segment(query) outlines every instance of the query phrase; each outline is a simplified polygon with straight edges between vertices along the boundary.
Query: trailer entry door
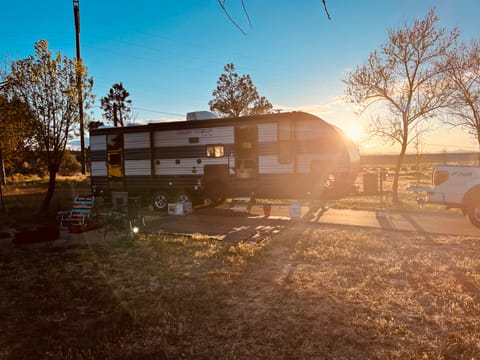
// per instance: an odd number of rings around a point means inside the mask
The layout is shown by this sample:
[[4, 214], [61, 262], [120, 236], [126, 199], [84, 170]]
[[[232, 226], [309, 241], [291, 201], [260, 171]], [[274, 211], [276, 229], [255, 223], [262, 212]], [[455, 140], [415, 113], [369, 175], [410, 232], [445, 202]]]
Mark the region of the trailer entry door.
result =
[[252, 179], [257, 177], [258, 171], [258, 129], [256, 125], [249, 125], [241, 124], [236, 126], [235, 131], [235, 163], [236, 177], [242, 179]]
[[110, 188], [117, 188], [122, 187], [123, 183], [124, 170], [123, 147], [123, 138], [122, 134], [115, 134], [113, 135], [108, 135], [107, 140], [107, 159], [108, 177]]

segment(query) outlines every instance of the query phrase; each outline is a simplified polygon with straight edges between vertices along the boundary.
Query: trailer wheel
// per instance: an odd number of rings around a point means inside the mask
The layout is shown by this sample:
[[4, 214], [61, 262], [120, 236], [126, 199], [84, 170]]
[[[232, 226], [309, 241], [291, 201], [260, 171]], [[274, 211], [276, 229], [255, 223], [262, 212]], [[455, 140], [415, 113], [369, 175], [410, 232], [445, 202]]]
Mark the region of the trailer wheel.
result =
[[178, 193], [175, 196], [175, 202], [179, 203], [185, 203], [192, 202], [192, 199], [189, 193], [183, 191]]
[[154, 192], [152, 204], [153, 203], [154, 210], [162, 211], [166, 211], [168, 207], [168, 198], [167, 193], [166, 193], [162, 191], [159, 191], [155, 193]]
[[478, 228], [480, 228], [480, 207], [475, 206], [471, 206], [466, 209], [466, 213], [468, 218], [472, 224]]

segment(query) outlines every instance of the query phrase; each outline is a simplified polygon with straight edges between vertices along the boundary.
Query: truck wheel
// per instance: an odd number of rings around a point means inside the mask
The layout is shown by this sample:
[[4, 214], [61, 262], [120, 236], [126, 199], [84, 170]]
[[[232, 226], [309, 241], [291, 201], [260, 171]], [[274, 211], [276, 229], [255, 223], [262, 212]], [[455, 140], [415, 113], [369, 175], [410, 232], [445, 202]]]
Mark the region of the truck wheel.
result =
[[153, 199], [152, 203], [153, 203], [154, 210], [162, 211], [166, 211], [168, 207], [168, 198], [167, 193], [166, 193], [162, 191], [158, 191], [153, 195]]
[[473, 225], [479, 228], [480, 228], [480, 207], [477, 207], [473, 206], [468, 208], [467, 208], [466, 212], [468, 218]]

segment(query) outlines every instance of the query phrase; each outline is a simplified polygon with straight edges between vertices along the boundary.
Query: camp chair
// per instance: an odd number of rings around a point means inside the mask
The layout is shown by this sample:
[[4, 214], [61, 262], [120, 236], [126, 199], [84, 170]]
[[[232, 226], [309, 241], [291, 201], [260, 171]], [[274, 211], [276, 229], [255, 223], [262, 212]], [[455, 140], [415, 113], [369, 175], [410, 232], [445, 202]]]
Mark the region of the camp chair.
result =
[[67, 229], [74, 225], [83, 225], [87, 224], [91, 221], [92, 211], [94, 204], [94, 196], [91, 194], [84, 194], [75, 196], [71, 210], [67, 211], [59, 211], [57, 214], [57, 222], [60, 229]]
[[133, 236], [139, 232], [144, 226], [144, 219], [139, 210], [139, 198], [128, 198], [128, 192], [112, 191], [111, 196], [112, 201], [111, 208], [105, 212], [105, 219], [104, 238], [106, 238], [108, 231], [112, 230], [116, 232], [121, 231], [127, 231], [129, 236]]

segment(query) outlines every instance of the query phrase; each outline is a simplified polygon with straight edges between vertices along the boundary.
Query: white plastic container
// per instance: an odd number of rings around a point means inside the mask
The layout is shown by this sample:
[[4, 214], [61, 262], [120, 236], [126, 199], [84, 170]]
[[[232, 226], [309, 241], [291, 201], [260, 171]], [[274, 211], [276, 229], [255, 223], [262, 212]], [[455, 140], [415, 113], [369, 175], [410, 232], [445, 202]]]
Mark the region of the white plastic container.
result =
[[192, 212], [193, 211], [192, 204], [191, 202], [178, 202], [176, 203], [169, 203], [168, 206], [168, 214], [170, 215], [174, 215], [181, 216]]
[[291, 219], [299, 219], [301, 216], [301, 207], [298, 203], [294, 202], [290, 205], [289, 210], [289, 214]]
[[169, 203], [168, 206], [168, 214], [171, 215], [176, 215], [176, 205], [178, 204], [174, 203]]
[[175, 210], [175, 215], [184, 215], [184, 208], [183, 203], [179, 202], [180, 203], [176, 203]]

